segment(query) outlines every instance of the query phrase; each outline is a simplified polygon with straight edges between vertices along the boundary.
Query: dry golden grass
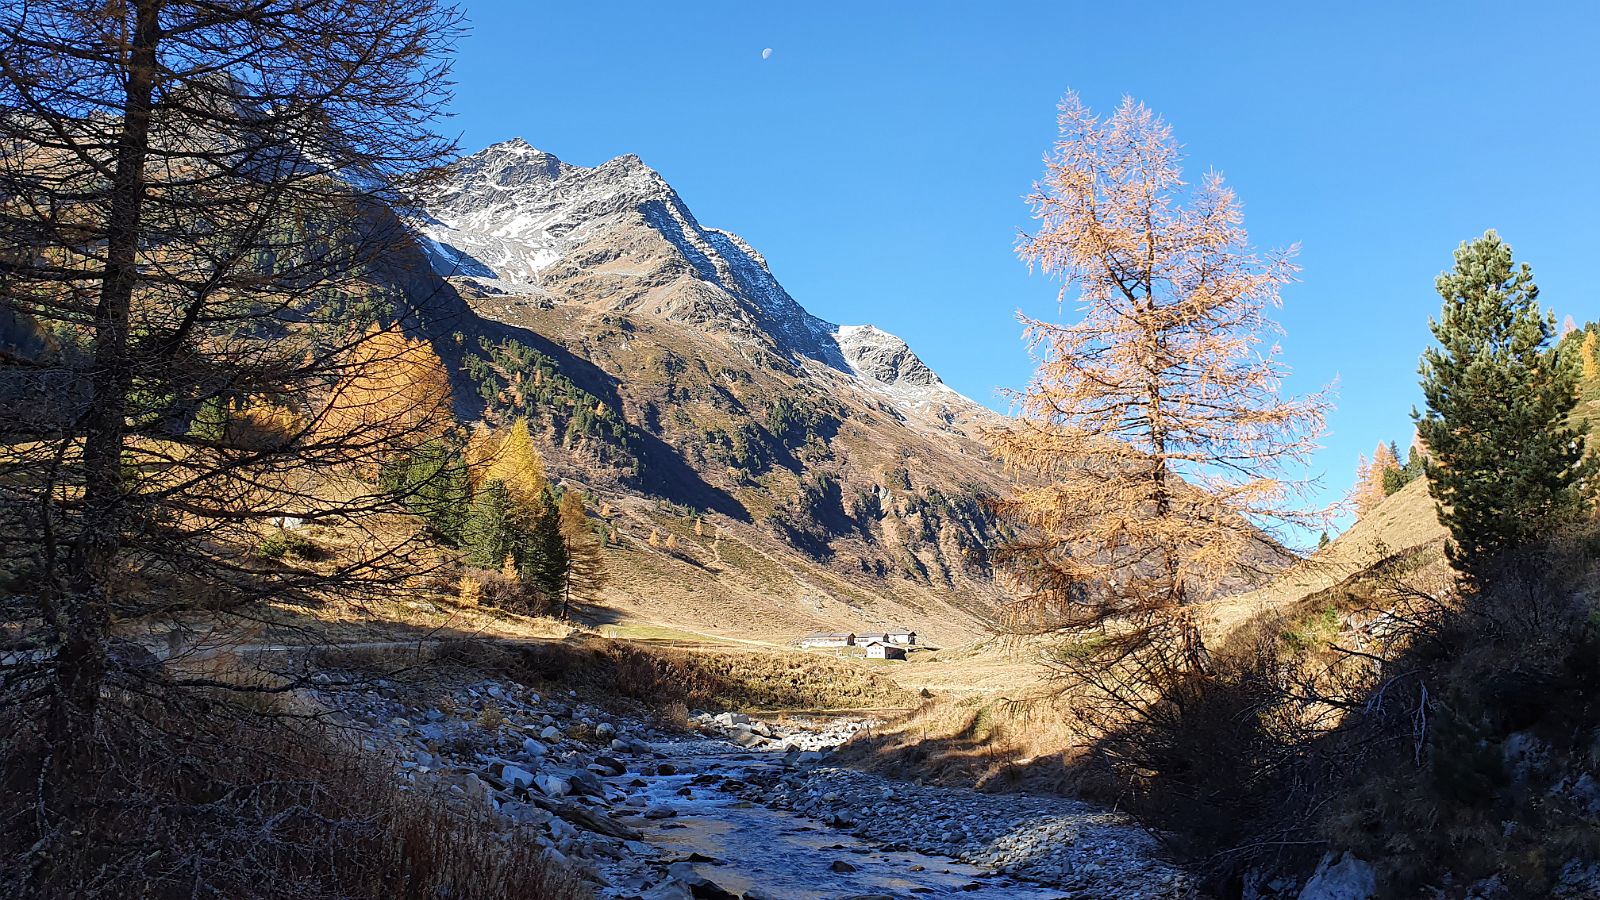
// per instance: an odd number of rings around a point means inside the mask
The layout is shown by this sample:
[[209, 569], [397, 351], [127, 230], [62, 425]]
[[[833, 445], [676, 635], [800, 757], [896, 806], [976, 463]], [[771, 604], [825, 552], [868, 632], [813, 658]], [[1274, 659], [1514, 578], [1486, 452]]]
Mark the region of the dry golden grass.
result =
[[[913, 712], [855, 740], [844, 752], [852, 764], [893, 775], [995, 790], [1066, 790], [1075, 784], [1070, 766], [1087, 746], [1087, 736], [1073, 727], [1068, 699], [1045, 699], [1047, 670], [1037, 661], [1039, 648], [1026, 642], [991, 640], [933, 654], [893, 669], [895, 678], [910, 689], [926, 689], [937, 695]], [[1420, 478], [1390, 497], [1323, 550], [1258, 591], [1205, 604], [1200, 618], [1209, 644], [1219, 654], [1231, 653], [1267, 634], [1292, 654], [1325, 652], [1326, 640], [1347, 616], [1361, 612], [1379, 586], [1363, 575], [1383, 560], [1405, 568], [1413, 578], [1435, 579], [1447, 573], [1442, 552], [1445, 529], [1439, 524], [1425, 483]]]
[[1072, 727], [1070, 714], [1061, 703], [1044, 698], [1021, 702], [990, 696], [974, 695], [931, 699], [911, 713], [856, 737], [836, 758], [850, 765], [902, 779], [969, 787], [987, 791], [1068, 792], [1076, 782], [1070, 766], [1085, 746], [1084, 736]]
[[[205, 896], [251, 898], [427, 900], [442, 897], [472, 900], [507, 897], [571, 900], [591, 895], [586, 886], [554, 868], [532, 838], [503, 841], [484, 809], [462, 809], [432, 795], [401, 791], [386, 765], [361, 752], [350, 737], [291, 714], [298, 711], [269, 696], [237, 696], [228, 692], [163, 690], [157, 693], [115, 692], [103, 702], [101, 731], [83, 756], [90, 771], [72, 809], [40, 826], [29, 773], [41, 765], [36, 713], [27, 702], [0, 705], [0, 748], [9, 762], [0, 775], [0, 894], [7, 896], [94, 898]], [[235, 681], [252, 681], [247, 672], [235, 672]]]
[[1291, 605], [1333, 586], [1393, 555], [1422, 552], [1418, 549], [1436, 545], [1441, 562], [1446, 530], [1439, 522], [1425, 479], [1419, 477], [1386, 499], [1328, 545], [1258, 590], [1202, 604], [1197, 618], [1208, 642], [1215, 644], [1252, 617], [1271, 610]]
[[744, 648], [683, 648], [579, 634], [563, 640], [531, 639], [514, 642], [480, 640], [441, 642], [413, 649], [394, 645], [330, 648], [319, 655], [324, 665], [366, 668], [390, 673], [405, 670], [412, 677], [426, 677], [429, 672], [452, 667], [533, 686], [576, 690], [591, 702], [606, 705], [632, 701], [656, 711], [677, 714], [691, 708], [794, 712], [907, 709], [916, 704], [916, 697], [883, 673], [825, 658]]

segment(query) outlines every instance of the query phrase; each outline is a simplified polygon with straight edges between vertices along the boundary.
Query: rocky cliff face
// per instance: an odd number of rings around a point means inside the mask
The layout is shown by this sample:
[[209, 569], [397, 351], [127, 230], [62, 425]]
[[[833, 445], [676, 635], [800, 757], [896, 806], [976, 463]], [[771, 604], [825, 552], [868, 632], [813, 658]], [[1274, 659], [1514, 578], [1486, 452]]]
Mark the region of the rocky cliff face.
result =
[[871, 325], [837, 326], [811, 315], [777, 282], [760, 253], [734, 234], [701, 225], [668, 182], [632, 155], [585, 169], [514, 139], [459, 160], [412, 217], [431, 267], [470, 304], [475, 323], [439, 342], [460, 358], [466, 414], [494, 421], [525, 415], [540, 428], [553, 474], [588, 488], [629, 517], [635, 537], [679, 535], [675, 553], [639, 548], [614, 588], [645, 617], [709, 626], [758, 628], [769, 635], [815, 626], [850, 628], [902, 624], [953, 638], [976, 634], [996, 594], [986, 551], [997, 529], [985, 503], [1003, 487], [977, 436], [994, 414], [951, 389], [900, 339]]

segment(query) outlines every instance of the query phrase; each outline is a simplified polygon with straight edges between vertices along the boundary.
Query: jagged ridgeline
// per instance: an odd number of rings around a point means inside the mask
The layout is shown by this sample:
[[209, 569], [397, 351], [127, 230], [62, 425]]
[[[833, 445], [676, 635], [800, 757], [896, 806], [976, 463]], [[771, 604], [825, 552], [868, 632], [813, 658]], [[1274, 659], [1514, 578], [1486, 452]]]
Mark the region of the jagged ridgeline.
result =
[[[726, 627], [748, 620], [776, 636], [812, 626], [857, 627], [902, 623], [951, 639], [976, 634], [995, 594], [987, 548], [997, 537], [988, 502], [1004, 485], [975, 435], [993, 414], [946, 386], [899, 338], [871, 326], [836, 326], [811, 315], [783, 289], [760, 254], [735, 235], [702, 226], [662, 177], [631, 155], [585, 169], [513, 140], [459, 160], [408, 218], [419, 237], [414, 255], [395, 259], [379, 280], [418, 311], [406, 333], [430, 341], [449, 370], [458, 416], [498, 428], [526, 419], [552, 479], [583, 488], [609, 511], [618, 565], [638, 572], [614, 581], [611, 591], [654, 618]], [[672, 583], [700, 584], [692, 610], [655, 600]], [[679, 548], [656, 556], [652, 535], [679, 537]]]

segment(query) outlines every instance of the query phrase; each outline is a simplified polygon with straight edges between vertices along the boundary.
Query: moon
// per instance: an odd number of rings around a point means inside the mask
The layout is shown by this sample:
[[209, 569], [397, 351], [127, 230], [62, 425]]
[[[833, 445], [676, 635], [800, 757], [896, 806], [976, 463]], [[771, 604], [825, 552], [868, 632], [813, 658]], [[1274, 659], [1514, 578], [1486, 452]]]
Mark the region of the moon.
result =
[[761, 51], [761, 58], [765, 60], [770, 58], [774, 52], [772, 48], [768, 47]]

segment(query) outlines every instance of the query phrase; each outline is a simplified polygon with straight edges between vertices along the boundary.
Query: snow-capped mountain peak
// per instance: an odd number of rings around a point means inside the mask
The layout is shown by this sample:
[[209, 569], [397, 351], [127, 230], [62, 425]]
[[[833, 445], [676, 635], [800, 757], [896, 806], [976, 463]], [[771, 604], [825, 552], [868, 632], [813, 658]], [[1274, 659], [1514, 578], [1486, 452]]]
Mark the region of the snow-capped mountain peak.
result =
[[903, 339], [870, 325], [840, 325], [836, 333], [837, 342], [846, 360], [857, 375], [891, 386], [928, 387], [943, 384], [937, 375], [917, 357]]
[[629, 309], [643, 307], [680, 322], [717, 329], [735, 340], [767, 342], [781, 355], [812, 360], [857, 380], [862, 387], [924, 417], [946, 423], [979, 407], [947, 387], [898, 337], [871, 326], [835, 326], [810, 314], [777, 282], [764, 257], [738, 235], [701, 225], [666, 179], [632, 153], [592, 167], [574, 166], [518, 138], [495, 144], [455, 162], [412, 221], [425, 240], [432, 265], [441, 275], [465, 277], [494, 293], [576, 298]]

